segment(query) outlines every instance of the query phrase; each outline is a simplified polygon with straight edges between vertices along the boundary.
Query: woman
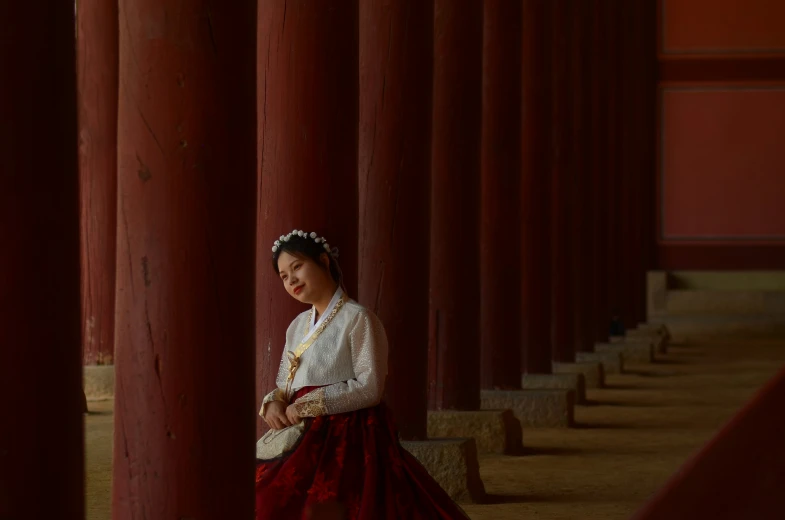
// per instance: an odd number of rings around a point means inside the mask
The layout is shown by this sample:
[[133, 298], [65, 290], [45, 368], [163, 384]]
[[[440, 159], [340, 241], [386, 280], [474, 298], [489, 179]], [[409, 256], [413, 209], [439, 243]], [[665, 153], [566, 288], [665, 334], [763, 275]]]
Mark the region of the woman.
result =
[[313, 308], [297, 316], [287, 330], [285, 347], [275, 389], [264, 398], [260, 414], [271, 429], [257, 444], [256, 496], [256, 518], [283, 520], [313, 518], [320, 512], [326, 518], [347, 518], [352, 520], [407, 519], [464, 519], [468, 518], [410, 454], [401, 447], [389, 412], [381, 402], [387, 371], [387, 340], [382, 324], [374, 314], [349, 298], [342, 286], [342, 276], [336, 260], [337, 254], [323, 238], [296, 230], [275, 241], [271, 263], [289, 295]]

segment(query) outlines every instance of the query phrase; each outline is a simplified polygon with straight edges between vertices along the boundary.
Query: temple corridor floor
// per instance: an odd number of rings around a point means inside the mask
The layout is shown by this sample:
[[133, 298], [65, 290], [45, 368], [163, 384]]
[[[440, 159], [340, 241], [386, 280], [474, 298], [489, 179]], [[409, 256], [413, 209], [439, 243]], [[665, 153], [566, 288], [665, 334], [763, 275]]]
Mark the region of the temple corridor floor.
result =
[[[692, 453], [706, 442], [763, 383], [785, 363], [785, 340], [711, 341], [671, 347], [669, 354], [656, 363], [629, 367], [627, 374], [607, 376], [609, 388], [589, 391], [590, 404], [576, 409], [577, 429], [525, 429], [523, 439], [529, 453], [520, 457], [485, 457], [481, 459], [481, 472], [490, 500], [488, 504], [464, 506], [473, 520], [539, 519], [548, 520], [584, 519], [611, 520], [628, 518]], [[86, 420], [88, 520], [110, 520], [112, 402], [93, 402]]]

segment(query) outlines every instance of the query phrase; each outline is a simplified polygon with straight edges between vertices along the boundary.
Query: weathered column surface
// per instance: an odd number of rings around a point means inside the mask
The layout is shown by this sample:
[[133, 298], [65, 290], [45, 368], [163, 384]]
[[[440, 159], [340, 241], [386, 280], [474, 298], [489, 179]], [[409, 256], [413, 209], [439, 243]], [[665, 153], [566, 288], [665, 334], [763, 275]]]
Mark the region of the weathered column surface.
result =
[[636, 112], [641, 101], [638, 97], [637, 85], [639, 80], [641, 57], [637, 55], [634, 43], [635, 33], [640, 30], [634, 22], [634, 12], [637, 8], [633, 3], [623, 2], [616, 2], [618, 15], [619, 35], [621, 43], [618, 50], [620, 94], [619, 98], [620, 122], [620, 145], [618, 149], [620, 164], [618, 183], [620, 191], [618, 196], [619, 214], [619, 237], [621, 250], [620, 281], [621, 317], [627, 328], [633, 328], [643, 317], [637, 316], [636, 299], [645, 297], [637, 291], [638, 279], [643, 277], [640, 236], [641, 205], [637, 195], [640, 185], [640, 177], [641, 173], [636, 164], [640, 154], [640, 131], [637, 127], [638, 119]]
[[119, 28], [117, 3], [92, 0], [80, 0], [77, 4], [77, 87], [79, 134], [79, 172], [80, 188], [82, 315], [83, 361], [85, 365], [112, 365], [114, 356], [114, 320], [117, 193], [117, 129]]
[[595, 244], [592, 240], [594, 201], [592, 195], [591, 101], [590, 58], [591, 0], [572, 3], [568, 24], [570, 28], [569, 46], [570, 62], [568, 83], [572, 85], [571, 100], [572, 131], [571, 142], [570, 165], [574, 188], [571, 192], [570, 202], [572, 217], [570, 227], [573, 241], [571, 259], [573, 279], [574, 309], [573, 313], [575, 326], [574, 345], [576, 351], [592, 351], [594, 344], [593, 285]]
[[480, 0], [435, 0], [434, 84], [431, 195], [430, 316], [429, 369], [429, 409], [477, 410], [480, 404], [480, 306], [479, 253], [480, 161], [483, 4]]
[[624, 42], [623, 73], [624, 94], [622, 101], [624, 106], [625, 166], [626, 191], [624, 197], [624, 218], [629, 222], [624, 238], [627, 260], [625, 267], [626, 299], [625, 304], [628, 330], [634, 328], [637, 324], [646, 320], [646, 272], [652, 268], [656, 231], [653, 223], [656, 215], [655, 168], [656, 125], [654, 108], [656, 97], [656, 53], [652, 34], [656, 29], [656, 9], [653, 1], [648, 1], [622, 4]]
[[117, 271], [115, 428], [113, 476], [113, 519], [146, 518], [251, 518], [254, 510], [254, 264], [256, 196], [256, 90], [255, 71], [256, 3], [248, 0], [211, 4], [203, 0], [122, 0], [120, 4], [120, 91], [118, 123], [118, 267]]
[[552, 58], [552, 117], [553, 121], [551, 205], [551, 256], [552, 267], [551, 284], [552, 296], [551, 305], [552, 313], [551, 332], [553, 361], [560, 362], [574, 361], [575, 322], [574, 275], [571, 264], [574, 246], [574, 230], [570, 223], [574, 209], [571, 205], [575, 188], [575, 177], [570, 158], [572, 142], [572, 105], [570, 101], [573, 86], [569, 84], [570, 58], [569, 45], [572, 29], [570, 22], [571, 3], [567, 0], [553, 0], [551, 4], [551, 20], [553, 49]]
[[[257, 224], [257, 400], [274, 388], [287, 328], [294, 317], [306, 308], [287, 295], [271, 264], [271, 246], [276, 239], [294, 229], [317, 232], [340, 250], [340, 263], [351, 298], [357, 298], [357, 243], [358, 202], [357, 181], [358, 125], [358, 49], [359, 27], [357, 0], [266, 0], [259, 3], [258, 50], [258, 142], [259, 192]], [[265, 423], [257, 421], [258, 432], [262, 431]]]
[[480, 254], [481, 258], [481, 383], [483, 389], [519, 389], [521, 381], [521, 330], [518, 324], [521, 318], [521, 248], [519, 239], [521, 231], [520, 203], [521, 151], [521, 6], [519, 2], [484, 2], [482, 117], [481, 226]]
[[551, 65], [552, 43], [550, 35], [551, 14], [548, 0], [522, 0], [522, 116], [521, 213], [522, 309], [522, 373], [551, 373], [551, 238], [550, 234], [551, 208], [551, 99]]
[[607, 278], [608, 304], [608, 314], [605, 319], [605, 327], [604, 338], [608, 337], [611, 321], [623, 321], [623, 289], [624, 279], [622, 273], [623, 252], [621, 230], [621, 221], [620, 202], [622, 195], [620, 174], [622, 169], [621, 152], [622, 139], [621, 82], [622, 63], [620, 57], [623, 46], [620, 23], [621, 2], [616, 0], [604, 6], [603, 19], [604, 30], [603, 51], [605, 79], [606, 83], [604, 93], [608, 102], [605, 105], [607, 121], [605, 132], [606, 174], [605, 179], [607, 217], [606, 221], [607, 253], [605, 265]]
[[609, 286], [610, 282], [608, 267], [610, 249], [609, 244], [610, 237], [608, 224], [609, 212], [609, 205], [607, 184], [608, 174], [609, 152], [606, 142], [609, 122], [608, 109], [609, 67], [614, 65], [606, 59], [607, 17], [607, 3], [600, 0], [592, 0], [591, 5], [591, 37], [589, 58], [591, 65], [590, 89], [591, 93], [591, 187], [589, 194], [593, 200], [591, 237], [593, 245], [592, 305], [593, 341], [604, 341], [608, 339], [608, 327], [611, 316]]
[[428, 298], [430, 191], [430, 169], [433, 50], [433, 2], [422, 0], [367, 0], [360, 3], [359, 210], [359, 301], [375, 312], [384, 323], [389, 343], [389, 373], [386, 384], [386, 401], [393, 411], [401, 437], [406, 440], [423, 440], [427, 434]]

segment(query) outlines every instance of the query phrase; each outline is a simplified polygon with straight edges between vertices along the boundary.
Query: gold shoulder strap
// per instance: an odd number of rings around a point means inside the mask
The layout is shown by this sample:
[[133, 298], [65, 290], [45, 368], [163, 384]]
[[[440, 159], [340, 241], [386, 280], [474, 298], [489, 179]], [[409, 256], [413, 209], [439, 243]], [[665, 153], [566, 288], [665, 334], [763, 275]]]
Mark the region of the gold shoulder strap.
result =
[[289, 360], [289, 367], [287, 381], [286, 395], [287, 401], [291, 399], [291, 384], [300, 365], [300, 358], [318, 338], [345, 303], [345, 295], [342, 295], [340, 299], [336, 304], [334, 308], [321, 325], [311, 336], [307, 341], [303, 342], [293, 351], [287, 351], [287, 356]]

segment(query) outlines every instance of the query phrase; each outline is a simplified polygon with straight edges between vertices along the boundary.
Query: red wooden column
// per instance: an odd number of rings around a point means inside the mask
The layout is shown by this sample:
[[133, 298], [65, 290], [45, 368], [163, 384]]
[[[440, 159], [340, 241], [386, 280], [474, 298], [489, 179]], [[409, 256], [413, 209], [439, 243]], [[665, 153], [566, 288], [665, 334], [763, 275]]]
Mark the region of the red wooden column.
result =
[[480, 404], [480, 307], [479, 232], [481, 137], [483, 1], [478, 0], [435, 0], [434, 82], [431, 196], [430, 317], [429, 366], [429, 409], [477, 410]]
[[484, 389], [514, 389], [521, 387], [521, 329], [515, 325], [520, 322], [521, 247], [519, 242], [520, 230], [521, 116], [521, 31], [522, 15], [521, 2], [484, 1], [483, 57], [481, 179], [481, 240], [480, 244], [481, 266], [481, 384]]
[[592, 239], [592, 232], [594, 212], [594, 201], [592, 197], [591, 128], [591, 114], [590, 47], [591, 6], [589, 1], [572, 2], [569, 19], [570, 29], [569, 46], [570, 62], [568, 83], [571, 87], [570, 111], [572, 118], [572, 131], [569, 161], [573, 185], [570, 195], [572, 248], [570, 261], [572, 267], [574, 299], [573, 312], [575, 330], [574, 345], [576, 351], [594, 351], [593, 297], [594, 251], [595, 245]]
[[433, 51], [433, 2], [429, 0], [365, 0], [360, 4], [359, 47], [360, 69], [359, 195], [359, 301], [373, 310], [384, 322], [389, 344], [389, 373], [386, 385], [386, 401], [393, 411], [401, 437], [406, 440], [426, 439], [427, 431], [428, 297], [431, 133]]
[[606, 146], [606, 180], [607, 234], [608, 238], [606, 267], [607, 271], [609, 314], [606, 319], [604, 338], [607, 340], [611, 318], [624, 319], [624, 308], [623, 289], [624, 285], [623, 266], [623, 255], [620, 204], [624, 193], [621, 189], [622, 155], [623, 138], [622, 127], [621, 93], [623, 86], [621, 82], [622, 63], [621, 56], [622, 45], [620, 20], [621, 8], [620, 1], [614, 0], [607, 4], [604, 17], [605, 21], [604, 55], [607, 65], [605, 69], [608, 83], [605, 94], [608, 100], [607, 107], [608, 120]]
[[593, 338], [595, 342], [607, 341], [610, 316], [609, 272], [608, 268], [610, 245], [609, 223], [608, 175], [609, 153], [607, 143], [609, 119], [608, 98], [609, 79], [606, 41], [607, 37], [607, 2], [602, 0], [593, 0], [591, 18], [591, 44], [589, 56], [591, 67], [591, 182], [590, 196], [593, 200], [592, 223], [593, 261], [592, 293], [593, 323]]
[[621, 141], [618, 151], [621, 161], [621, 169], [619, 177], [619, 185], [621, 192], [619, 199], [620, 209], [619, 227], [622, 252], [621, 272], [622, 282], [622, 318], [627, 328], [637, 324], [636, 308], [639, 282], [643, 275], [640, 241], [640, 228], [642, 213], [638, 194], [641, 174], [638, 166], [641, 150], [639, 111], [641, 101], [639, 97], [641, 58], [636, 51], [635, 39], [640, 28], [636, 26], [635, 15], [639, 5], [628, 2], [615, 2], [619, 17], [618, 22], [620, 34], [619, 56], [620, 92], [619, 100], [621, 113]]
[[628, 68], [634, 96], [630, 109], [632, 122], [630, 128], [634, 132], [635, 150], [630, 166], [634, 181], [630, 197], [633, 202], [632, 222], [634, 227], [631, 242], [636, 251], [636, 265], [630, 281], [630, 327], [646, 321], [646, 272], [653, 267], [653, 254], [655, 242], [654, 218], [655, 212], [655, 164], [656, 122], [654, 118], [656, 107], [656, 2], [647, 0], [629, 5], [627, 43], [629, 49]]
[[85, 365], [106, 365], [114, 363], [114, 318], [117, 206], [117, 127], [118, 93], [118, 3], [101, 0], [80, 0], [77, 4], [77, 58], [79, 141], [81, 244], [83, 361]]
[[630, 327], [645, 319], [645, 246], [643, 236], [649, 209], [644, 202], [642, 191], [653, 161], [646, 153], [649, 140], [654, 138], [651, 129], [645, 126], [647, 107], [650, 111], [653, 103], [647, 96], [646, 83], [652, 81], [651, 76], [647, 77], [647, 71], [654, 59], [649, 52], [644, 51], [643, 38], [649, 37], [642, 16], [646, 4], [638, 3], [616, 2], [618, 28], [620, 32], [619, 59], [621, 141], [618, 151], [621, 161], [621, 170], [618, 183], [621, 191], [619, 224], [622, 253], [621, 273], [622, 283], [621, 291], [624, 324]]
[[0, 6], [0, 70], [3, 74], [0, 84], [0, 220], [0, 407], [4, 416], [0, 428], [0, 518], [17, 519], [59, 518], [74, 520], [83, 518], [84, 510], [80, 326], [79, 309], [79, 197], [77, 139], [76, 80], [73, 3], [3, 2]]
[[640, 300], [639, 321], [647, 321], [646, 294], [647, 296], [646, 272], [655, 268], [656, 240], [656, 196], [657, 176], [656, 171], [657, 157], [656, 139], [657, 133], [657, 73], [656, 42], [658, 9], [656, 0], [645, 0], [640, 10], [641, 24], [642, 29], [639, 37], [641, 46], [639, 55], [643, 66], [641, 77], [642, 87], [640, 124], [644, 134], [640, 168], [642, 173], [641, 192], [640, 191], [643, 220], [641, 235], [644, 276], [641, 281], [643, 298]]
[[553, 0], [551, 4], [553, 49], [552, 60], [552, 117], [553, 121], [551, 207], [551, 255], [552, 269], [551, 282], [552, 298], [551, 302], [552, 310], [551, 333], [553, 362], [574, 362], [575, 325], [574, 320], [574, 273], [572, 267], [573, 229], [571, 225], [574, 182], [574, 176], [570, 159], [572, 135], [571, 97], [574, 86], [569, 84], [570, 59], [569, 44], [572, 28], [570, 21], [570, 0]]
[[[252, 518], [254, 507], [254, 259], [256, 198], [255, 83], [256, 3], [247, 1], [210, 4], [204, 0], [121, 0], [120, 9], [120, 95], [118, 121], [118, 239], [115, 428], [113, 482], [113, 519], [139, 518]], [[177, 24], [167, 13], [177, 12]]]
[[[359, 18], [357, 0], [267, 0], [259, 2], [258, 55], [258, 145], [259, 177], [257, 275], [257, 400], [274, 387], [287, 329], [294, 316], [306, 309], [286, 294], [278, 276], [273, 271], [271, 261], [273, 241], [293, 229], [317, 232], [328, 238], [331, 245], [340, 249], [340, 263], [351, 297], [356, 299], [358, 202], [357, 179], [358, 127], [358, 58]], [[263, 422], [259, 418], [257, 431], [263, 431]]]
[[551, 373], [551, 263], [550, 210], [551, 177], [550, 162], [552, 136], [551, 103], [551, 50], [550, 23], [551, 17], [550, 0], [522, 0], [522, 66], [521, 81], [522, 93], [521, 158], [521, 255], [522, 267], [521, 271], [522, 373]]

